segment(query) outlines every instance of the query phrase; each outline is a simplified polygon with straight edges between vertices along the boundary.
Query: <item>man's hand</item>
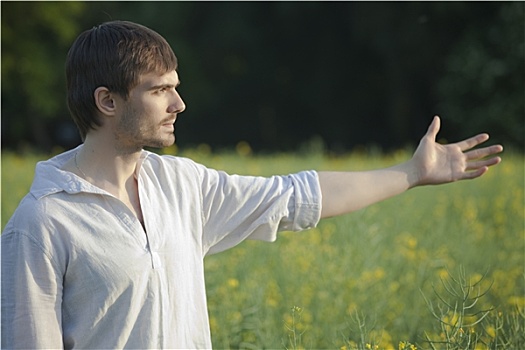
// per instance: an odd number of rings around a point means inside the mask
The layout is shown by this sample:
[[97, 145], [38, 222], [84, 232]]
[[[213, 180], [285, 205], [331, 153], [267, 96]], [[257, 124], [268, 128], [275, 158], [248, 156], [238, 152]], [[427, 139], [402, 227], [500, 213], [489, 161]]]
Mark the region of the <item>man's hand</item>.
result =
[[413, 164], [417, 178], [415, 185], [441, 184], [460, 180], [477, 178], [487, 172], [488, 167], [498, 164], [502, 159], [494, 155], [501, 152], [504, 148], [500, 145], [496, 145], [474, 150], [471, 149], [490, 139], [487, 134], [480, 134], [471, 138], [455, 143], [446, 145], [442, 145], [436, 142], [436, 137], [440, 129], [440, 119], [437, 115], [432, 122], [426, 134], [422, 139], [411, 160]]
[[501, 159], [495, 155], [503, 150], [502, 146], [498, 145], [472, 150], [476, 146], [488, 140], [488, 134], [481, 134], [457, 143], [446, 145], [441, 145], [435, 141], [440, 128], [440, 117], [435, 117], [426, 134], [422, 139], [412, 158], [406, 162], [388, 168], [368, 171], [352, 172], [318, 172], [322, 195], [322, 210], [321, 217], [327, 217], [339, 215], [351, 212], [399, 194], [415, 186], [446, 183], [459, 180], [476, 178], [484, 174], [490, 166], [500, 163]]

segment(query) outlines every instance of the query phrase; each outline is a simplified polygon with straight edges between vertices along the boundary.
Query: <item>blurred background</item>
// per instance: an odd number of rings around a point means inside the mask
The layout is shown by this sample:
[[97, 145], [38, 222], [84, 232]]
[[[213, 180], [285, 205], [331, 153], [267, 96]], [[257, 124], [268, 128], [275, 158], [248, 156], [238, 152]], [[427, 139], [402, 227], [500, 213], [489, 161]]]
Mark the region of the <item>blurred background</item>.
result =
[[523, 152], [525, 108], [524, 2], [134, 2], [5, 2], [1, 4], [1, 30], [2, 148], [16, 151], [30, 149], [48, 151], [56, 147], [69, 148], [81, 143], [76, 128], [70, 119], [65, 100], [65, 57], [72, 42], [82, 31], [109, 20], [132, 20], [154, 29], [166, 38], [179, 58], [180, 92], [188, 107], [177, 122], [177, 143], [179, 147], [192, 147], [204, 143], [215, 149], [230, 148], [245, 140], [256, 151], [264, 152], [296, 150], [311, 145], [336, 153], [364, 147], [385, 151], [416, 145], [434, 114], [440, 114], [444, 120], [441, 138], [453, 141], [480, 132], [490, 132], [494, 141]]

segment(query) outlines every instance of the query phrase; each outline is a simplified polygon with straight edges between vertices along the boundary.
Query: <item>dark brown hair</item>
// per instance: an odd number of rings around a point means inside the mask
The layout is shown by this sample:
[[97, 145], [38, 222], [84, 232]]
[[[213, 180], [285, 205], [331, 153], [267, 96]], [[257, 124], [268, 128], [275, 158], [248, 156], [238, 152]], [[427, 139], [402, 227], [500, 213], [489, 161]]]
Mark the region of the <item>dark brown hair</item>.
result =
[[68, 53], [66, 63], [67, 99], [69, 109], [83, 140], [89, 130], [101, 125], [94, 99], [94, 92], [98, 87], [103, 86], [127, 99], [130, 91], [138, 84], [141, 75], [153, 72], [163, 74], [177, 69], [177, 59], [170, 46], [162, 36], [149, 28], [135, 23], [124, 21], [111, 21], [92, 28], [81, 33], [73, 44]]

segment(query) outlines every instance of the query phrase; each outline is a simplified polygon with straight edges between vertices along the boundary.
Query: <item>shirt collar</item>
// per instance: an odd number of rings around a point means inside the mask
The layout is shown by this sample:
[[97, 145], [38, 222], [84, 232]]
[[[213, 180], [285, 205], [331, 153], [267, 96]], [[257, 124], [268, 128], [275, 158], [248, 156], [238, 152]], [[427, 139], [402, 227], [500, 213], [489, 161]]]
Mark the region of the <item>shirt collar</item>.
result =
[[[74, 194], [83, 192], [99, 194], [107, 194], [107, 192], [95, 186], [73, 173], [62, 170], [63, 165], [71, 159], [81, 149], [82, 145], [60, 154], [48, 160], [37, 163], [35, 171], [35, 177], [32, 185], [30, 191], [37, 199], [53, 194], [64, 191], [71, 194]], [[135, 175], [137, 178], [142, 164], [149, 154], [147, 151], [142, 151]]]

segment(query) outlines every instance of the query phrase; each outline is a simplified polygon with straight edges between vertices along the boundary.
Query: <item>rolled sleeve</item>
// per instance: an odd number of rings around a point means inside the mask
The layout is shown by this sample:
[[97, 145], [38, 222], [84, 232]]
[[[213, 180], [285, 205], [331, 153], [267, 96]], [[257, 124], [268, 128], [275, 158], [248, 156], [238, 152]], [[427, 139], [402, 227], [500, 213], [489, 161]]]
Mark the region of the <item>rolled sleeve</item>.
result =
[[293, 185], [294, 191], [294, 195], [289, 204], [289, 209], [293, 219], [289, 221], [283, 221], [279, 229], [281, 231], [285, 230], [294, 231], [299, 231], [315, 227], [319, 222], [321, 215], [321, 210], [322, 196], [317, 172], [313, 171], [304, 171], [296, 174], [290, 175]]
[[205, 219], [205, 253], [214, 253], [228, 249], [247, 239], [261, 240], [271, 242], [276, 240], [278, 231], [299, 231], [315, 227], [320, 219], [321, 213], [321, 192], [318, 176], [315, 171], [306, 171], [286, 176], [274, 176], [270, 178], [235, 176], [229, 176], [223, 173], [212, 172], [207, 175], [213, 174], [212, 181], [205, 181], [214, 185], [205, 185], [204, 215]]

